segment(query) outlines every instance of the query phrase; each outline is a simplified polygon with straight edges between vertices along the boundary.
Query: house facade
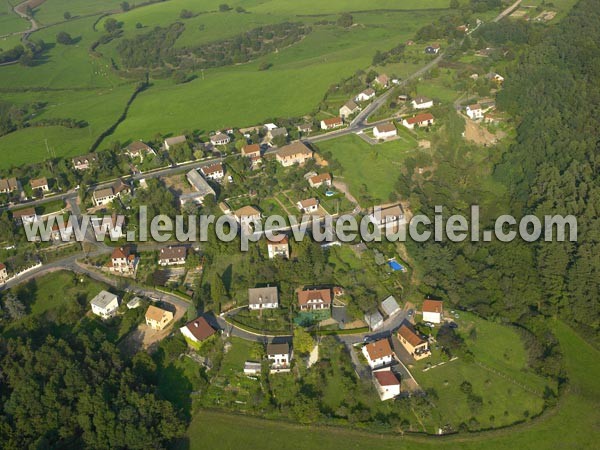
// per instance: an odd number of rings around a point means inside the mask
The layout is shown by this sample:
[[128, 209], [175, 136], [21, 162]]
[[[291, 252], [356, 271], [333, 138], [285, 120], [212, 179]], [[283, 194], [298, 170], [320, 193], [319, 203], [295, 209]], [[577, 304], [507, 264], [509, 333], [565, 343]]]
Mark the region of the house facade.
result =
[[128, 246], [124, 246], [122, 247], [118, 247], [114, 249], [111, 255], [111, 259], [108, 264], [108, 267], [111, 272], [113, 272], [126, 275], [134, 273], [137, 267], [138, 260], [135, 254], [131, 253], [131, 248]]
[[362, 352], [366, 359], [371, 369], [382, 367], [392, 363], [395, 355], [387, 338], [386, 338], [367, 344], [362, 348]]
[[264, 287], [260, 288], [251, 288], [248, 290], [249, 308], [251, 310], [273, 309], [277, 309], [279, 306], [278, 292], [277, 287]]
[[274, 369], [284, 369], [289, 368], [292, 358], [292, 352], [289, 343], [281, 343], [277, 344], [271, 343], [267, 345], [267, 357], [271, 363], [271, 367]]
[[146, 325], [152, 329], [158, 331], [162, 330], [172, 321], [174, 317], [172, 312], [159, 308], [151, 304], [145, 314]]
[[438, 324], [443, 321], [443, 301], [434, 300], [426, 299], [423, 304], [422, 310], [423, 312], [423, 320], [430, 323]]
[[477, 120], [483, 118], [483, 111], [482, 107], [478, 104], [474, 104], [472, 105], [468, 105], [465, 110], [468, 117], [473, 120]]
[[0, 193], [7, 194], [18, 190], [19, 188], [18, 181], [16, 178], [12, 177], [13, 178], [1, 179], [0, 180]]
[[119, 300], [117, 296], [107, 291], [104, 290], [99, 293], [92, 299], [90, 303], [92, 308], [92, 313], [102, 318], [103, 319], [107, 319], [115, 316], [117, 313], [119, 305]]
[[380, 397], [381, 401], [384, 401], [392, 399], [400, 395], [401, 386], [401, 382], [397, 375], [389, 368], [373, 371], [373, 382]]
[[234, 215], [238, 223], [243, 227], [245, 227], [257, 222], [261, 219], [262, 215], [260, 211], [256, 208], [248, 205], [241, 208], [235, 211]]
[[185, 264], [186, 260], [187, 252], [187, 248], [183, 246], [168, 246], [160, 249], [159, 254], [158, 264], [162, 266], [181, 265]]
[[131, 159], [139, 158], [143, 160], [144, 156], [148, 154], [156, 155], [156, 152], [148, 145], [141, 141], [134, 141], [126, 147], [125, 152]]
[[397, 136], [397, 130], [394, 124], [390, 122], [378, 125], [373, 128], [373, 134], [376, 139], [388, 139]]
[[98, 159], [96, 155], [92, 153], [80, 156], [72, 158], [73, 167], [77, 170], [85, 170], [89, 169], [92, 165], [96, 163]]
[[330, 289], [306, 289], [298, 292], [298, 304], [301, 311], [308, 311], [327, 310], [331, 307], [332, 299]]
[[308, 181], [310, 186], [314, 188], [318, 188], [324, 185], [328, 187], [332, 185], [332, 178], [330, 174], [328, 173], [323, 173], [325, 174], [321, 174], [310, 177]]
[[225, 173], [224, 166], [220, 163], [216, 163], [208, 166], [204, 166], [200, 169], [203, 176], [208, 179], [219, 182], [224, 178]]
[[212, 145], [226, 145], [231, 141], [230, 137], [226, 134], [220, 132], [210, 137], [210, 141]]
[[411, 106], [415, 109], [427, 109], [433, 107], [433, 100], [426, 97], [421, 96], [414, 98], [411, 102]]
[[387, 88], [389, 85], [389, 77], [385, 74], [379, 74], [375, 79], [373, 83], [373, 84], [382, 88]]
[[424, 358], [430, 356], [430, 352], [428, 342], [416, 333], [407, 323], [401, 325], [398, 331], [397, 336], [400, 343], [404, 348], [416, 361]]
[[299, 141], [294, 142], [281, 148], [276, 154], [276, 159], [282, 166], [287, 167], [297, 164], [304, 164], [305, 162], [313, 157], [313, 152], [306, 145]]
[[303, 213], [309, 214], [310, 213], [314, 213], [318, 211], [319, 201], [318, 199], [314, 198], [311, 198], [299, 201], [296, 205], [299, 210]]
[[289, 248], [289, 244], [287, 236], [284, 236], [281, 240], [275, 241], [267, 240], [267, 247], [268, 255], [269, 259], [273, 259], [277, 257], [281, 257], [289, 260], [290, 255]]
[[343, 119], [345, 119], [354, 114], [360, 111], [360, 107], [353, 101], [349, 99], [339, 110], [339, 116]]
[[369, 219], [371, 222], [379, 227], [383, 227], [391, 223], [398, 223], [404, 220], [404, 213], [401, 205], [398, 204], [390, 206], [375, 206], [369, 215]]
[[180, 331], [184, 336], [187, 340], [195, 344], [199, 344], [205, 341], [214, 335], [216, 331], [208, 322], [204, 317], [199, 317], [189, 322], [184, 326], [180, 328]]
[[412, 130], [416, 127], [426, 127], [434, 124], [434, 116], [429, 113], [421, 113], [423, 114], [418, 114], [413, 117], [403, 119], [402, 124], [408, 129]]
[[97, 206], [103, 206], [107, 205], [112, 202], [115, 198], [119, 198], [122, 194], [131, 192], [129, 186], [119, 180], [118, 182], [109, 187], [100, 189], [94, 191], [92, 196], [94, 204]]
[[30, 208], [25, 208], [17, 211], [13, 211], [12, 213], [14, 221], [18, 224], [31, 223], [36, 222], [40, 220], [38, 215], [33, 207], [28, 207]]
[[367, 101], [375, 97], [376, 93], [374, 89], [371, 88], [367, 88], [355, 97], [355, 101], [360, 102]]
[[187, 142], [186, 136], [184, 135], [178, 135], [180, 136], [176, 136], [168, 138], [164, 140], [164, 147], [167, 151], [171, 149], [174, 146], [184, 144]]
[[325, 119], [320, 122], [322, 131], [323, 130], [328, 130], [338, 128], [342, 126], [343, 126], [343, 119], [340, 117], [334, 117], [332, 118]]
[[5, 284], [8, 279], [8, 274], [6, 265], [2, 263], [0, 263], [0, 284]]
[[40, 190], [45, 192], [49, 191], [49, 186], [48, 181], [46, 177], [41, 177], [43, 178], [39, 178], [30, 180], [30, 185], [33, 190], [40, 189]]

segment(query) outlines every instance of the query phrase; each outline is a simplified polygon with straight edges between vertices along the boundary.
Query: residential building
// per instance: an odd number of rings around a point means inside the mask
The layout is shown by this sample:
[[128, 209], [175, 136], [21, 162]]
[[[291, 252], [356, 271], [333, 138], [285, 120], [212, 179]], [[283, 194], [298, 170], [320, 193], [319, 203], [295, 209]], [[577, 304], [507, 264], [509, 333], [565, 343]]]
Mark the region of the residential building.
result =
[[276, 124], [272, 123], [267, 123], [266, 125], [265, 123], [263, 127], [267, 130], [267, 132], [278, 128], [278, 126]]
[[373, 134], [376, 139], [388, 139], [397, 136], [397, 130], [395, 125], [391, 122], [386, 122], [386, 123], [378, 125], [373, 128]]
[[314, 188], [318, 188], [324, 185], [328, 187], [332, 185], [332, 178], [330, 174], [328, 173], [323, 173], [325, 174], [321, 174], [310, 177], [308, 181], [310, 186]]
[[504, 82], [505, 78], [502, 76], [494, 72], [489, 72], [491, 73], [486, 74], [486, 78], [490, 79], [491, 80], [500, 85]]
[[388, 296], [381, 304], [381, 309], [387, 317], [391, 317], [395, 315], [399, 312], [400, 312], [400, 307], [396, 300], [393, 296]]
[[383, 317], [380, 312], [376, 310], [375, 312], [365, 314], [364, 316], [364, 320], [371, 331], [375, 330], [382, 327], [384, 323], [384, 321]]
[[409, 118], [405, 118], [402, 123], [405, 127], [412, 130], [416, 127], [426, 127], [434, 124], [434, 116], [429, 113], [421, 113], [423, 114], [418, 114], [413, 117]]
[[285, 137], [288, 135], [287, 130], [287, 129], [282, 127], [280, 128], [276, 128], [268, 130], [266, 136], [269, 141], [273, 141], [273, 139], [274, 139], [281, 136]]
[[430, 356], [430, 352], [428, 342], [417, 334], [410, 326], [405, 323], [399, 328], [397, 335], [401, 344], [410, 355], [416, 360], [422, 359], [426, 357]]
[[213, 180], [218, 182], [222, 180], [225, 174], [224, 166], [220, 163], [216, 163], [208, 166], [203, 166], [200, 170], [203, 176], [207, 179]]
[[389, 206], [375, 206], [369, 216], [370, 221], [376, 225], [380, 227], [385, 226], [390, 223], [398, 223], [404, 220], [404, 213], [401, 205], [399, 204]]
[[269, 259], [273, 259], [276, 257], [282, 257], [289, 260], [290, 255], [289, 250], [289, 246], [288, 237], [284, 235], [282, 239], [278, 241], [267, 240], [267, 247]]
[[173, 147], [177, 145], [186, 144], [187, 140], [185, 135], [180, 135], [178, 136], [170, 137], [164, 140], [164, 147], [167, 151], [171, 149]]
[[195, 192], [183, 194], [178, 197], [182, 206], [191, 201], [201, 206], [204, 198], [208, 195], [216, 195], [214, 190], [195, 168], [186, 173], [186, 177], [191, 186], [194, 188]]
[[354, 114], [360, 111], [360, 107], [353, 101], [349, 99], [339, 110], [339, 114], [342, 119], [345, 119]]
[[261, 220], [262, 215], [260, 211], [256, 208], [252, 206], [247, 205], [235, 211], [234, 215], [237, 221], [242, 227], [249, 226], [249, 225], [257, 222]]
[[425, 53], [430, 54], [438, 54], [441, 48], [439, 44], [435, 43], [437, 44], [432, 44], [426, 47], [425, 49]]
[[298, 131], [304, 134], [308, 134], [312, 132], [312, 124], [308, 123], [304, 123], [306, 124], [302, 124], [297, 127]]
[[334, 118], [330, 118], [322, 120], [321, 121], [321, 129], [324, 130], [328, 130], [338, 128], [342, 126], [343, 126], [343, 121], [341, 117], [332, 117]]
[[307, 289], [298, 291], [298, 302], [300, 310], [303, 311], [328, 310], [332, 304], [331, 289]]
[[122, 194], [130, 193], [131, 190], [129, 186], [120, 180], [110, 186], [106, 188], [99, 189], [94, 191], [92, 196], [94, 204], [97, 206], [104, 206], [112, 202], [115, 198], [119, 198]]
[[184, 335], [185, 338], [195, 344], [199, 344], [205, 341], [215, 334], [216, 330], [210, 325], [204, 317], [198, 317], [184, 326], [180, 328], [180, 332]]
[[297, 164], [304, 164], [309, 159], [313, 158], [313, 151], [300, 141], [295, 142], [285, 146], [276, 152], [276, 159], [282, 166], [287, 167]]
[[231, 141], [230, 137], [226, 134], [219, 132], [210, 137], [210, 141], [212, 145], [226, 145]]
[[97, 155], [91, 152], [90, 154], [79, 156], [72, 158], [73, 167], [77, 170], [85, 170], [89, 169], [91, 165], [96, 163], [98, 160]]
[[400, 395], [401, 382], [396, 374], [389, 368], [373, 371], [373, 382], [380, 397], [381, 401], [384, 401], [392, 399]]
[[159, 331], [162, 330], [173, 320], [174, 316], [172, 312], [157, 307], [151, 304], [145, 314], [146, 325], [150, 327], [151, 329]]
[[263, 287], [261, 288], [251, 288], [248, 290], [249, 306], [249, 310], [277, 309], [279, 306], [278, 292], [277, 287]]
[[119, 304], [119, 300], [116, 295], [102, 289], [91, 301], [92, 313], [99, 316], [104, 319], [110, 318], [116, 315], [118, 310]]
[[314, 213], [318, 211], [319, 201], [318, 199], [314, 198], [311, 198], [299, 201], [296, 205], [299, 210], [303, 213], [309, 214], [310, 213]]
[[414, 109], [427, 109], [433, 107], [433, 100], [426, 97], [420, 96], [418, 96], [411, 101], [411, 104]]
[[373, 83], [373, 84], [378, 86], [382, 88], [387, 88], [389, 85], [389, 77], [385, 74], [379, 74], [375, 79]]
[[422, 311], [423, 309], [423, 320], [430, 323], [438, 324], [443, 321], [443, 301], [434, 300], [426, 299], [423, 304]]
[[123, 274], [130, 274], [136, 271], [137, 264], [138, 260], [135, 254], [131, 250], [130, 246], [124, 246], [122, 247], [118, 247], [114, 249], [111, 255], [111, 259], [108, 264], [109, 271]]
[[482, 107], [478, 104], [474, 104], [472, 105], [468, 105], [466, 108], [466, 113], [469, 118], [473, 120], [477, 120], [483, 118], [483, 111]]
[[160, 249], [159, 255], [158, 264], [162, 266], [181, 265], [185, 264], [186, 260], [187, 252], [187, 248], [184, 246], [168, 246]]
[[360, 102], [367, 101], [375, 97], [376, 93], [374, 89], [371, 88], [367, 88], [355, 97], [355, 101]]
[[39, 189], [45, 192], [49, 191], [49, 187], [47, 178], [45, 177], [41, 177], [43, 178], [39, 178], [30, 180], [30, 184], [32, 189], [34, 190]]
[[136, 296], [137, 297], [132, 298], [126, 305], [128, 309], [134, 309], [138, 308], [141, 304], [142, 300], [140, 297]]
[[0, 284], [5, 284], [8, 279], [8, 274], [6, 265], [2, 263], [0, 263]]
[[362, 348], [362, 352], [372, 370], [392, 363], [395, 355], [390, 344], [388, 339], [386, 338], [367, 344]]
[[0, 193], [6, 194], [12, 192], [17, 191], [19, 188], [18, 182], [16, 178], [12, 177], [13, 178], [4, 179], [0, 179]]
[[12, 211], [13, 220], [18, 224], [31, 223], [39, 221], [39, 217], [33, 207], [30, 207], [15, 211]]
[[250, 361], [246, 361], [244, 365], [244, 367], [243, 371], [245, 375], [256, 375], [260, 374], [262, 370], [262, 366], [261, 363], [257, 362]]
[[271, 343], [267, 345], [267, 357], [272, 363], [272, 369], [282, 369], [289, 368], [292, 357], [292, 352], [288, 343]]
[[243, 147], [242, 146], [241, 152], [242, 156], [250, 158], [260, 157], [261, 155], [261, 148], [259, 144], [251, 144]]
[[141, 141], [135, 141], [126, 146], [125, 152], [129, 157], [133, 159], [138, 158], [143, 159], [146, 154], [156, 155], [156, 152], [148, 145]]

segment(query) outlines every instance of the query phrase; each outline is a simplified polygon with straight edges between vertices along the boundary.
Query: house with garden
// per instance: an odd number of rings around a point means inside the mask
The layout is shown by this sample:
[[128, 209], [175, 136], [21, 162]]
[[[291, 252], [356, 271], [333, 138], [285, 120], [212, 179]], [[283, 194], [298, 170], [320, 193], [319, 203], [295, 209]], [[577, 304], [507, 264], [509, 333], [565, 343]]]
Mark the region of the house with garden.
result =
[[92, 313], [102, 318], [103, 319], [107, 319], [113, 317], [117, 314], [119, 306], [119, 300], [116, 295], [102, 289], [90, 302], [92, 309]]
[[389, 368], [372, 371], [373, 382], [382, 402], [383, 401], [390, 400], [400, 395], [401, 381], [397, 375]]
[[216, 334], [217, 331], [212, 327], [204, 317], [198, 317], [180, 328], [180, 331], [183, 335], [188, 343], [194, 346], [198, 346]]
[[409, 324], [403, 323], [398, 330], [397, 335], [399, 341], [402, 346], [408, 353], [411, 356], [416, 360], [422, 359], [431, 355], [429, 347], [428, 341], [420, 336]]
[[395, 355], [388, 339], [384, 338], [367, 344], [362, 348], [362, 352], [366, 359], [369, 366], [373, 369], [385, 366], [391, 364], [394, 359]]
[[174, 316], [172, 312], [155, 306], [151, 304], [145, 314], [146, 325], [152, 329], [158, 331], [162, 330], [173, 320]]
[[248, 289], [248, 293], [249, 309], [252, 310], [273, 309], [277, 309], [279, 307], [279, 303], [278, 292], [277, 287], [268, 287], [252, 288]]

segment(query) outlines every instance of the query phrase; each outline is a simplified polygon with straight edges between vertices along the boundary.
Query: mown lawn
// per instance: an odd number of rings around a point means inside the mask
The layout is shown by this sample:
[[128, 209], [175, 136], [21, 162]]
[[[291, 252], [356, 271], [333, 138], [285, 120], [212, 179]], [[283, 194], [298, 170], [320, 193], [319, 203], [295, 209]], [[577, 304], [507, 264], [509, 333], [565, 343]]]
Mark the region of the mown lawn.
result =
[[436, 449], [440, 448], [465, 450], [486, 448], [487, 450], [542, 449], [556, 448], [585, 449], [596, 447], [600, 417], [597, 406], [600, 401], [600, 391], [597, 380], [600, 369], [600, 353], [589, 345], [567, 326], [560, 322], [555, 324], [555, 329], [565, 356], [566, 367], [569, 379], [569, 386], [556, 409], [535, 421], [497, 431], [436, 438], [374, 434], [344, 428], [304, 427], [296, 424], [204, 411], [198, 412], [194, 417], [185, 440], [180, 443], [180, 448], [200, 449], [216, 447], [224, 449], [248, 448], [310, 450], [315, 448], [332, 449], [346, 448], [351, 449]]

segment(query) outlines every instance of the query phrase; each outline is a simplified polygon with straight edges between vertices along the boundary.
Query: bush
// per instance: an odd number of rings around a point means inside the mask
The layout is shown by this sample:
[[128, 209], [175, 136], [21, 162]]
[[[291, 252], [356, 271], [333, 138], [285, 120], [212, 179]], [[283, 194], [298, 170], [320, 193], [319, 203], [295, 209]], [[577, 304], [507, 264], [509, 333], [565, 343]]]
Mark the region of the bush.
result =
[[57, 43], [64, 45], [69, 45], [73, 43], [73, 40], [69, 33], [65, 32], [66, 31], [62, 31], [57, 34], [57, 35], [56, 39]]

